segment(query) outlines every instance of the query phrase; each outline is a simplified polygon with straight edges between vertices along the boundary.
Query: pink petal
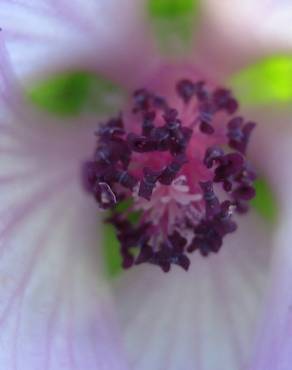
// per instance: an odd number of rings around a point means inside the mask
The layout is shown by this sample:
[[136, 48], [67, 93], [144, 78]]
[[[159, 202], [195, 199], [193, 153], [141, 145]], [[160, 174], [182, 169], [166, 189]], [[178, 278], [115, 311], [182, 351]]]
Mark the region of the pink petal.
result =
[[209, 68], [216, 68], [218, 73], [225, 74], [238, 69], [258, 58], [265, 55], [291, 51], [292, 47], [292, 30], [291, 26], [292, 16], [292, 7], [290, 1], [256, 0], [249, 0], [245, 1], [237, 0], [224, 0], [219, 2], [216, 0], [207, 0], [202, 2], [203, 20], [199, 39], [199, 46], [197, 51], [204, 63], [210, 64]]
[[250, 368], [252, 370], [290, 370], [292, 362], [292, 264], [291, 241], [292, 243], [291, 228], [291, 209], [285, 211], [279, 221], [281, 225], [278, 233], [274, 240], [275, 242], [275, 256], [273, 266], [273, 272], [271, 278], [271, 285], [265, 311], [264, 319], [260, 328], [257, 342], [255, 348], [253, 361]]
[[154, 267], [140, 268], [127, 274], [121, 282], [117, 284], [117, 304], [124, 333], [126, 346], [132, 366], [135, 370], [156, 370], [165, 369], [170, 370], [185, 369], [208, 370], [244, 370], [253, 350], [252, 345], [266, 287], [266, 280], [269, 268], [270, 242], [270, 233], [267, 226], [253, 213], [239, 221], [239, 230], [227, 240], [220, 254], [204, 259], [197, 254], [193, 256], [191, 267], [188, 273], [176, 268], [166, 275]]
[[[7, 93], [6, 84], [9, 79], [5, 73], [0, 83], [1, 90], [0, 127], [0, 324], [0, 368], [25, 370], [56, 369], [122, 370], [126, 368], [115, 323], [115, 317], [110, 293], [103, 277], [99, 252], [99, 232], [96, 208], [90, 199], [86, 197], [80, 183], [80, 170], [81, 160], [87, 155], [89, 138], [84, 135], [84, 130], [74, 126], [69, 130], [39, 121], [34, 122], [27, 121], [27, 113], [17, 98], [11, 100], [12, 92]], [[0, 55], [5, 59], [5, 52]]]
[[[132, 80], [137, 72], [145, 70], [146, 56], [152, 57], [150, 41], [147, 36], [147, 29], [143, 17], [143, 1], [125, 0], [122, 5], [118, 0], [101, 0], [97, 1], [91, 0], [25, 0], [2, 0], [0, 10], [0, 22], [2, 30], [1, 36], [5, 39], [12, 62], [18, 76], [26, 78], [32, 76], [38, 76], [47, 73], [69, 68], [82, 69], [92, 69], [108, 73], [112, 76], [128, 76], [124, 80]], [[147, 65], [152, 62], [148, 58]]]
[[261, 153], [257, 157], [259, 165], [269, 179], [275, 190], [281, 211], [278, 222], [279, 227], [274, 238], [272, 273], [269, 281], [270, 285], [263, 318], [259, 331], [255, 348], [253, 360], [250, 367], [251, 370], [290, 370], [292, 362], [292, 255], [291, 245], [292, 241], [291, 209], [292, 205], [291, 200], [291, 150], [292, 146], [291, 129], [291, 109], [279, 115], [275, 109], [273, 113], [268, 111], [262, 114], [263, 124], [252, 144], [254, 152]]

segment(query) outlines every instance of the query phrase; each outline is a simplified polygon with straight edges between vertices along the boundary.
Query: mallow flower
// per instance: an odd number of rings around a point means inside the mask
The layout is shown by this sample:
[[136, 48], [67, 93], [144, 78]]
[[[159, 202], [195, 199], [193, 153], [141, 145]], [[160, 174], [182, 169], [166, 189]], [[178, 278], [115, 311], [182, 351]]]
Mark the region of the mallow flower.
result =
[[[203, 0], [200, 4], [193, 0], [0, 0], [0, 76], [1, 106], [0, 143], [0, 369], [177, 370], [288, 370], [292, 368], [292, 332], [291, 167], [291, 113], [292, 60], [289, 54], [292, 44], [292, 8], [288, 1]], [[117, 241], [108, 236], [108, 222], [116, 228]], [[117, 252], [123, 270], [114, 265]], [[274, 202], [278, 209], [276, 222], [272, 210]], [[248, 204], [255, 195], [255, 187], [258, 194], [252, 206]], [[50, 97], [57, 85], [59, 94]]]

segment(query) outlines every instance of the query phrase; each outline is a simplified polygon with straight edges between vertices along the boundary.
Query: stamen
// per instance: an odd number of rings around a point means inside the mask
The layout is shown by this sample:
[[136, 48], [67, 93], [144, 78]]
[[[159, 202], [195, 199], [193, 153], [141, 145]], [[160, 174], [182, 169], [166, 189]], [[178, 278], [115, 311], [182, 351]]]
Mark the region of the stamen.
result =
[[[256, 176], [245, 156], [249, 139], [255, 125], [252, 121], [245, 123], [243, 117], [233, 115], [238, 111], [238, 103], [230, 91], [224, 88], [211, 88], [205, 80], [193, 81], [185, 78], [178, 81], [171, 94], [176, 93], [176, 99], [170, 104], [167, 96], [161, 96], [145, 88], [134, 91], [132, 107], [118, 116], [99, 126], [95, 134], [97, 138], [97, 146], [92, 158], [83, 165], [83, 180], [85, 188], [95, 198], [100, 208], [110, 210], [111, 216], [105, 220], [116, 228], [124, 268], [147, 263], [159, 266], [164, 272], [168, 272], [173, 264], [188, 270], [190, 263], [189, 254], [198, 250], [203, 257], [219, 251], [227, 234], [235, 232], [237, 226], [234, 220], [234, 213], [245, 213], [248, 209], [248, 203], [255, 195], [253, 184]], [[137, 222], [131, 222], [129, 216], [137, 210], [140, 216]], [[119, 211], [119, 203], [126, 200], [125, 210]]]

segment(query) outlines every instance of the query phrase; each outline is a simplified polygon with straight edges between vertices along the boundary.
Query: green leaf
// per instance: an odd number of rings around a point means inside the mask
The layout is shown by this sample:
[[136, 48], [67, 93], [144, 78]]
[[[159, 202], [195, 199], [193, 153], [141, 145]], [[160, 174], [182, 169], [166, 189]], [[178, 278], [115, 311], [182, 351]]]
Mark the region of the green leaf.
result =
[[163, 52], [170, 54], [176, 54], [174, 55], [185, 53], [189, 50], [193, 37], [193, 32], [198, 13], [198, 8], [199, 0], [148, 0], [148, 13], [153, 29], [154, 33]]
[[54, 114], [61, 116], [71, 116], [80, 114], [87, 110], [95, 113], [102, 114], [119, 110], [122, 104], [124, 95], [124, 91], [113, 82], [103, 77], [88, 72], [78, 71], [68, 72], [52, 76], [43, 81], [39, 81], [28, 89], [27, 94], [29, 99], [40, 108]]
[[278, 208], [276, 199], [274, 194], [267, 181], [263, 178], [259, 178], [255, 183], [256, 193], [256, 197], [252, 200], [251, 204], [263, 218], [267, 221], [271, 223], [275, 223], [277, 219], [278, 212]]
[[292, 102], [292, 55], [288, 56], [273, 56], [260, 61], [244, 69], [232, 76], [229, 82], [240, 102], [246, 105], [265, 105], [273, 103], [283, 103]]

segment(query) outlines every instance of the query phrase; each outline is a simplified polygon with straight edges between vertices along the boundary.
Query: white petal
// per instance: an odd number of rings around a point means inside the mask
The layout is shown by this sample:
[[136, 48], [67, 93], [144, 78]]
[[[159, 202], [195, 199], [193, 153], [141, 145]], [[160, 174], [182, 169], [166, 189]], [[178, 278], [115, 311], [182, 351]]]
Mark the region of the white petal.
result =
[[248, 0], [244, 1], [238, 0], [223, 0], [219, 2], [215, 0], [207, 0], [202, 2], [203, 14], [203, 22], [199, 42], [199, 48], [198, 53], [210, 69], [215, 68], [222, 73], [227, 73], [231, 70], [237, 69], [263, 55], [268, 55], [272, 53], [291, 52], [292, 46], [292, 30], [291, 26], [292, 16], [292, 6], [290, 1], [256, 0]]
[[269, 281], [270, 286], [264, 312], [256, 342], [253, 360], [250, 365], [250, 370], [291, 370], [292, 356], [292, 249], [292, 232], [291, 215], [292, 203], [291, 190], [292, 178], [291, 165], [292, 147], [291, 124], [291, 109], [280, 116], [267, 111], [261, 116], [263, 122], [252, 143], [253, 152], [257, 154], [258, 164], [273, 186], [279, 204], [280, 216], [278, 221], [279, 227], [273, 239], [274, 245], [272, 271]]
[[270, 280], [270, 288], [268, 297], [264, 312], [265, 314], [260, 327], [259, 333], [254, 351], [254, 356], [250, 368], [252, 370], [290, 370], [292, 361], [292, 339], [291, 335], [292, 331], [292, 254], [291, 247], [292, 239], [291, 230], [292, 226], [291, 221], [291, 204], [288, 212], [282, 214], [280, 221], [280, 228], [275, 240], [275, 256], [273, 260], [273, 271]]
[[[81, 207], [77, 198], [78, 192], [74, 191], [70, 185], [63, 183], [67, 193], [62, 197], [54, 187], [48, 180], [49, 190], [40, 195], [35, 191], [27, 197], [28, 201], [20, 203], [20, 195], [15, 191], [17, 205], [13, 202], [5, 203], [5, 209], [1, 214], [1, 262], [0, 267], [1, 289], [0, 316], [1, 334], [0, 365], [6, 369], [51, 369], [68, 369], [85, 367], [93, 370], [99, 367], [107, 369], [120, 369], [123, 364], [114, 326], [114, 318], [111, 312], [111, 304], [106, 293], [102, 279], [98, 273], [98, 258], [90, 262], [93, 251], [88, 248], [99, 247], [88, 240], [88, 235], [93, 235], [94, 231], [82, 223], [81, 216], [88, 211]], [[15, 187], [10, 184], [10, 189]]]
[[165, 369], [172, 370], [185, 369], [208, 370], [244, 370], [252, 350], [252, 343], [255, 333], [255, 327], [265, 291], [270, 249], [269, 230], [255, 215], [251, 214], [239, 220], [239, 230], [228, 238], [220, 253], [205, 259], [197, 254], [193, 256], [190, 269], [187, 273], [179, 268], [173, 268], [170, 273], [164, 274], [156, 267], [139, 268], [135, 271], [129, 272], [122, 282], [117, 285], [117, 303], [125, 336], [125, 340], [132, 366], [136, 370], [156, 370]]
[[0, 324], [0, 368], [24, 370], [57, 369], [122, 370], [126, 368], [117, 331], [115, 327], [115, 316], [108, 287], [103, 278], [99, 250], [99, 229], [96, 207], [84, 193], [81, 185], [80, 172], [81, 160], [85, 158], [90, 146], [90, 133], [84, 136], [84, 131], [73, 127], [71, 130], [48, 126], [44, 122], [38, 121], [33, 124], [27, 121], [27, 115], [16, 98], [10, 105], [20, 109], [12, 113], [9, 106], [3, 107], [8, 95], [2, 95], [0, 114]]
[[53, 72], [60, 69], [77, 68], [89, 68], [107, 73], [116, 74], [118, 70], [122, 78], [122, 72], [127, 74], [127, 79], [132, 79], [136, 70], [142, 72], [145, 67], [146, 55], [152, 56], [147, 52], [151, 49], [147, 35], [147, 31], [143, 17], [143, 1], [125, 0], [122, 4], [117, 0], [41, 0], [37, 1], [23, 0], [2, 0], [0, 10], [0, 22], [2, 30], [1, 34], [7, 44], [14, 68], [20, 77], [37, 76], [45, 72]]

